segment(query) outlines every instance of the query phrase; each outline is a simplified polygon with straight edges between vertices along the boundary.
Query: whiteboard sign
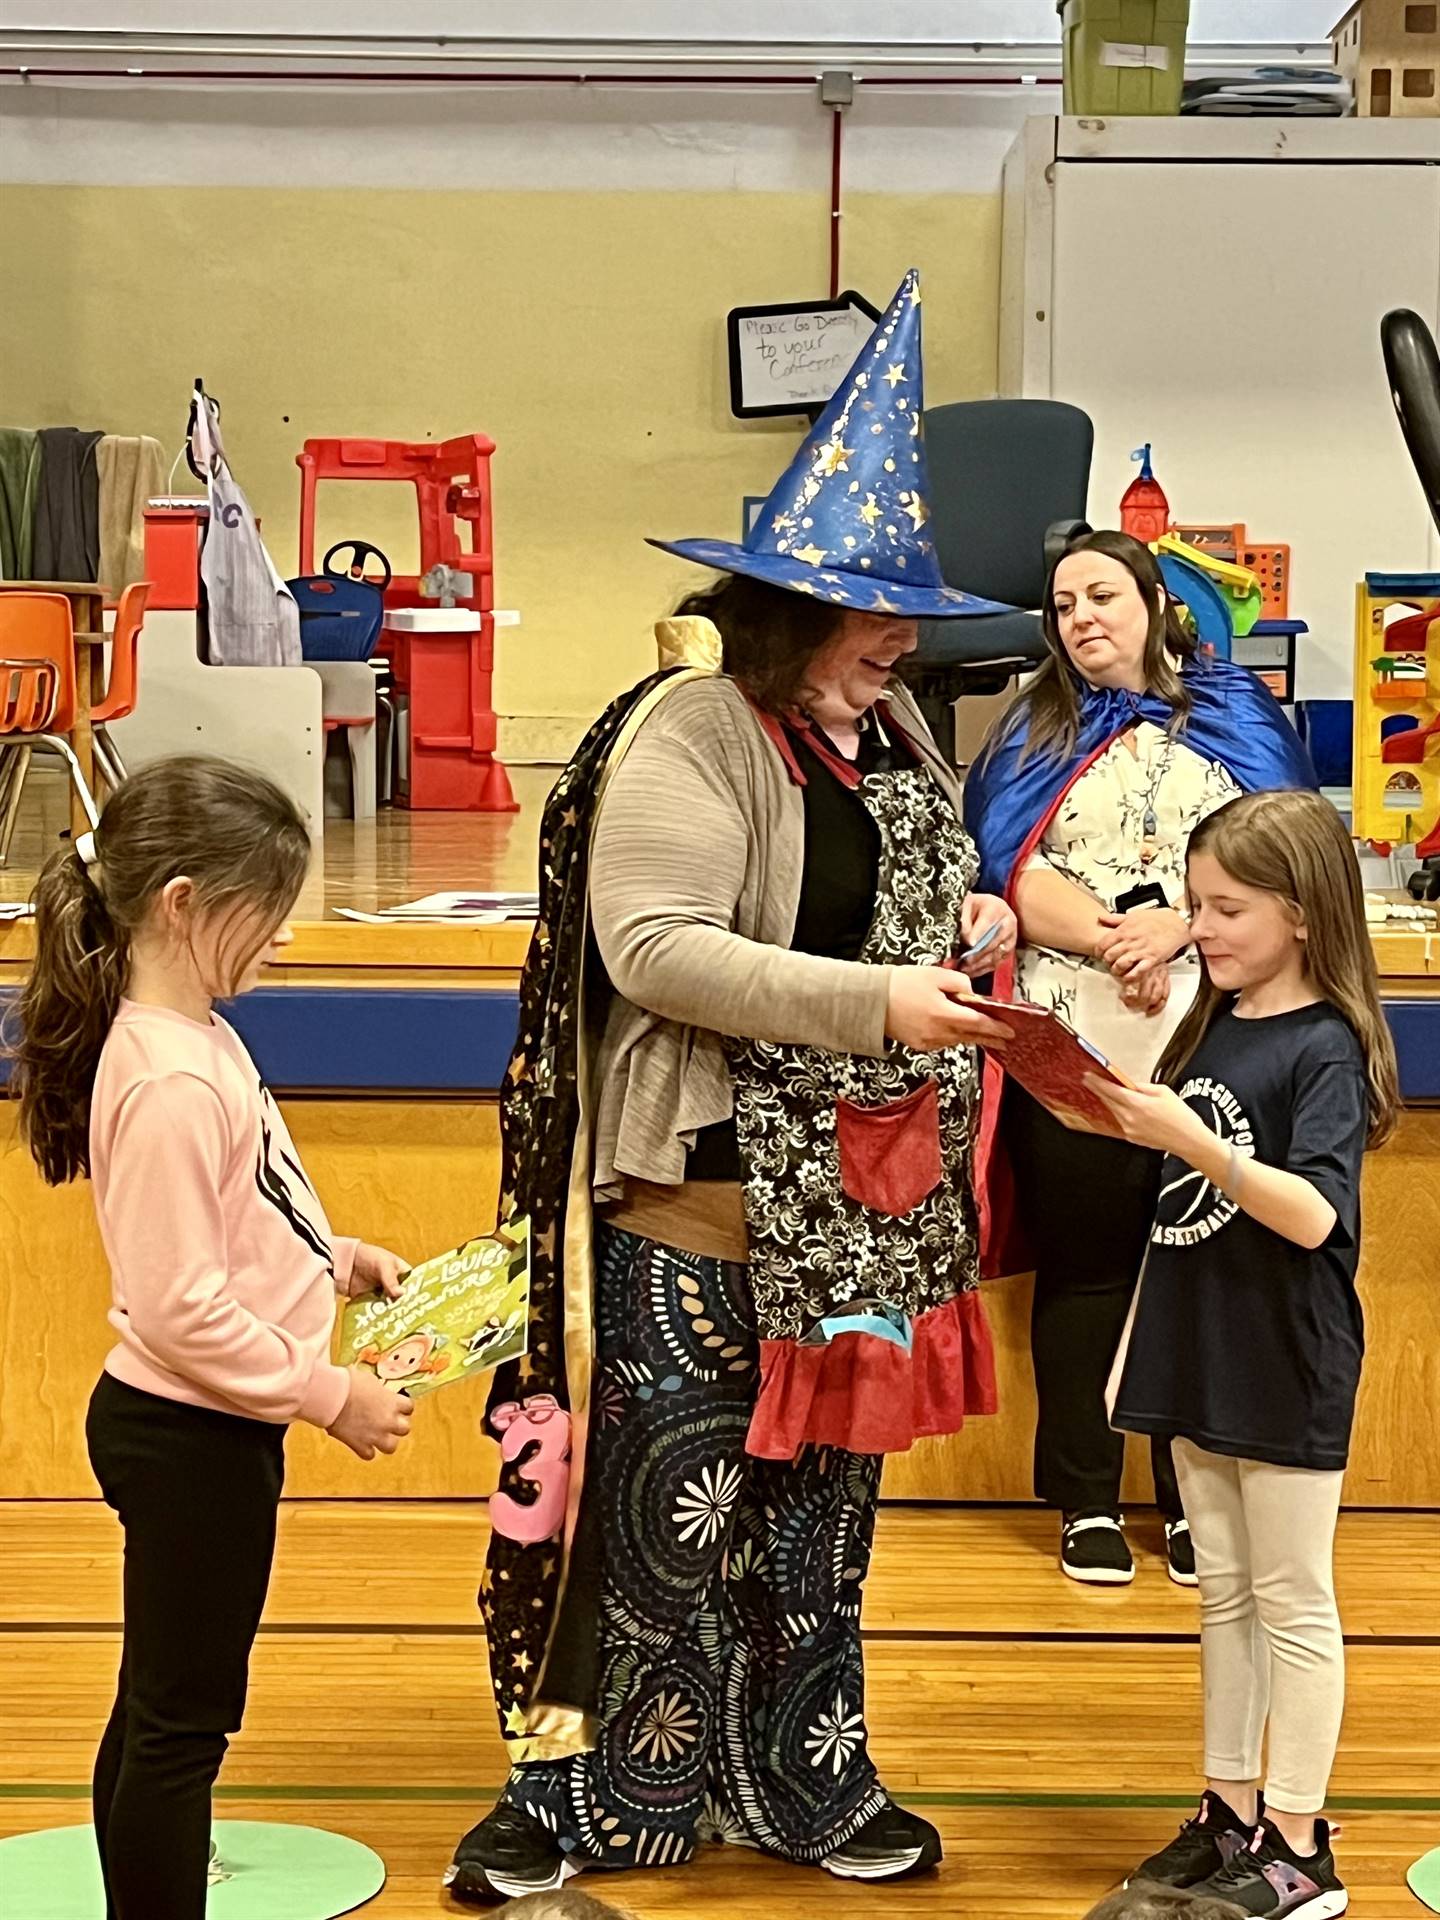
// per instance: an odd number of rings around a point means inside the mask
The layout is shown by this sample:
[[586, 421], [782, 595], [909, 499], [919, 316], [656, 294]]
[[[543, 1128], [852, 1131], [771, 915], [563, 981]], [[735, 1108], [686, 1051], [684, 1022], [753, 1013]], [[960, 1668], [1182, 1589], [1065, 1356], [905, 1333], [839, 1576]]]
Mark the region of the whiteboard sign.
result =
[[740, 419], [819, 411], [827, 404], [871, 336], [880, 316], [878, 310], [851, 290], [833, 301], [735, 309], [728, 314], [731, 410]]

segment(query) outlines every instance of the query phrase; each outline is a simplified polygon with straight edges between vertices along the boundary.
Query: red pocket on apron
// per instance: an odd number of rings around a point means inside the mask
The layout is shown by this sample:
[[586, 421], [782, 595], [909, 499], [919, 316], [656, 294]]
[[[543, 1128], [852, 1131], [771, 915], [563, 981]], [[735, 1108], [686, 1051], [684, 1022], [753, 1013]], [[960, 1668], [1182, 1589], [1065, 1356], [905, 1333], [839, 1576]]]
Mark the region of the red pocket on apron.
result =
[[862, 1206], [896, 1217], [909, 1213], [940, 1184], [943, 1170], [940, 1136], [937, 1082], [932, 1078], [904, 1097], [876, 1107], [863, 1107], [841, 1097], [836, 1099], [836, 1129], [842, 1187], [847, 1195]]

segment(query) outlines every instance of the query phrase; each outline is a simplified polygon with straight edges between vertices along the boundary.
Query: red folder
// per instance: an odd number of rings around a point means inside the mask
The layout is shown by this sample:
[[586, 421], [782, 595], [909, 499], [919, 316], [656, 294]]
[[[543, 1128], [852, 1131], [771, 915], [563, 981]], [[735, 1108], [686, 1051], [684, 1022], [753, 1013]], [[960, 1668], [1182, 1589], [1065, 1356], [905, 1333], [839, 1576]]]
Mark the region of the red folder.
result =
[[1087, 1074], [1129, 1089], [1134, 1084], [1055, 1012], [1022, 1002], [998, 1002], [978, 996], [962, 1004], [982, 1009], [1011, 1028], [1015, 1038], [995, 1050], [1004, 1071], [1066, 1125], [1092, 1128], [1114, 1136], [1117, 1132], [1114, 1116], [1098, 1094], [1084, 1084]]

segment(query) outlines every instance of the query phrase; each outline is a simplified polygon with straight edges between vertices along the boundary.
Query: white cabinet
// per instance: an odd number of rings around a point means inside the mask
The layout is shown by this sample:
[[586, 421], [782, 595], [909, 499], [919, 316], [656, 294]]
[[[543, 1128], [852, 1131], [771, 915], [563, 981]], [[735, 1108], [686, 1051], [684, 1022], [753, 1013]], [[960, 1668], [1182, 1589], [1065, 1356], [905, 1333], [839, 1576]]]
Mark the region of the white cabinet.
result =
[[1291, 544], [1291, 613], [1311, 625], [1299, 648], [1300, 697], [1350, 697], [1354, 584], [1367, 569], [1420, 569], [1437, 564], [1432, 524], [1389, 400], [1379, 342], [1379, 319], [1391, 307], [1413, 307], [1440, 333], [1440, 123], [1034, 120], [1028, 124], [1006, 163], [1000, 345], [1002, 393], [1065, 399], [1089, 411], [1097, 429], [1089, 512], [1093, 524], [1115, 524], [1134, 446], [1152, 441], [1155, 470], [1180, 521], [1244, 522], [1253, 541]]

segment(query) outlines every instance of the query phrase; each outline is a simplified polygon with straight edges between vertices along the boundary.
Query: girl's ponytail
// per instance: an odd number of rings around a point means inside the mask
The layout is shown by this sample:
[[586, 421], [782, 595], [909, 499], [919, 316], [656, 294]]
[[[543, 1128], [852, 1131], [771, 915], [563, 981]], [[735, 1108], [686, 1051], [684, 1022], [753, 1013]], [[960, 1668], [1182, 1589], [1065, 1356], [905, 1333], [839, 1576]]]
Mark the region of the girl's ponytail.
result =
[[19, 1030], [14, 1088], [20, 1100], [20, 1127], [47, 1183], [57, 1186], [89, 1171], [89, 1110], [100, 1054], [120, 1000], [128, 967], [129, 936], [114, 923], [96, 880], [76, 850], [55, 853], [41, 872], [34, 894], [36, 959], [15, 1011]]
[[34, 891], [36, 959], [15, 1008], [12, 1093], [19, 1098], [22, 1134], [47, 1183], [60, 1184], [89, 1172], [89, 1113], [100, 1055], [127, 984], [133, 941], [168, 882], [183, 875], [192, 883], [196, 912], [226, 916], [220, 998], [230, 987], [291, 911], [311, 858], [307, 824], [292, 799], [258, 772], [215, 759], [188, 756], [150, 762], [122, 783], [109, 800], [96, 833], [48, 860]]

